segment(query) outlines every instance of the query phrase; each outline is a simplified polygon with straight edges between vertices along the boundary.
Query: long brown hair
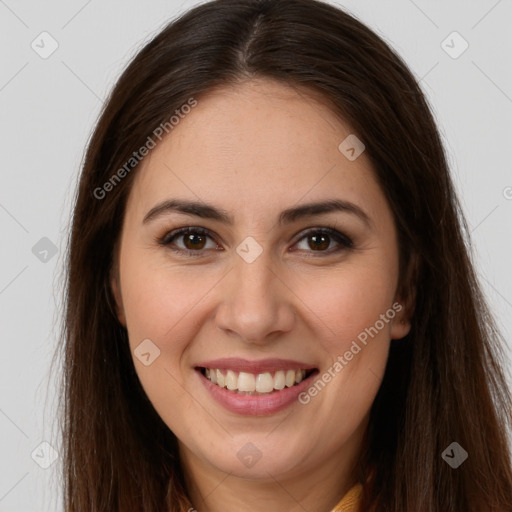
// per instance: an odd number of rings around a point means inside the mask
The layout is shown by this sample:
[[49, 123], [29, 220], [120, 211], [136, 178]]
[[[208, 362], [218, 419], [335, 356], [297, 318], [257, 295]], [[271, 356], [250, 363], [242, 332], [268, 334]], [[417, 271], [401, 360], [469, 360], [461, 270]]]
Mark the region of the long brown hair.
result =
[[[129, 160], [163, 122], [193, 98], [198, 101], [214, 88], [263, 77], [323, 98], [364, 143], [378, 180], [394, 214], [400, 242], [400, 286], [402, 297], [415, 297], [411, 331], [404, 339], [392, 341], [385, 377], [372, 408], [366, 446], [357, 470], [364, 485], [362, 509], [395, 512], [512, 511], [512, 467], [508, 437], [512, 423], [512, 398], [505, 379], [503, 341], [484, 300], [472, 266], [469, 235], [455, 192], [433, 115], [414, 77], [394, 51], [367, 27], [339, 8], [316, 0], [218, 0], [199, 5], [173, 21], [140, 51], [119, 79], [103, 109], [86, 152], [75, 203], [66, 273], [62, 387], [62, 415], [64, 499], [66, 512], [90, 512], [181, 511], [189, 508], [175, 437], [155, 411], [137, 378], [129, 347], [126, 329], [118, 322], [109, 281], [126, 202], [138, 166]], [[468, 459], [455, 470], [442, 458], [442, 452], [454, 441], [468, 452]]]

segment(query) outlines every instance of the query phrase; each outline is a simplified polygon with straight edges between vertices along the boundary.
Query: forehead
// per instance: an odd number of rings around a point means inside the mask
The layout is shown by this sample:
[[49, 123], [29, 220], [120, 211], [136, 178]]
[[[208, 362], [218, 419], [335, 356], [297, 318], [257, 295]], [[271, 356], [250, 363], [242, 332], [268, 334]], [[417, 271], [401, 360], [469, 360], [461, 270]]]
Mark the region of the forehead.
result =
[[369, 209], [378, 207], [383, 198], [375, 179], [370, 161], [364, 153], [352, 162], [339, 151], [338, 146], [352, 133], [350, 127], [335, 115], [325, 102], [302, 89], [297, 89], [268, 80], [253, 80], [237, 86], [222, 87], [198, 99], [197, 104], [150, 153], [142, 162], [137, 172], [133, 189], [135, 199], [141, 208], [150, 208], [155, 201], [167, 199], [171, 195], [197, 200], [215, 197], [218, 203], [238, 212], [267, 210], [274, 205], [291, 205], [303, 200], [308, 202], [338, 194], [348, 201], [361, 202], [361, 193], [371, 199]]

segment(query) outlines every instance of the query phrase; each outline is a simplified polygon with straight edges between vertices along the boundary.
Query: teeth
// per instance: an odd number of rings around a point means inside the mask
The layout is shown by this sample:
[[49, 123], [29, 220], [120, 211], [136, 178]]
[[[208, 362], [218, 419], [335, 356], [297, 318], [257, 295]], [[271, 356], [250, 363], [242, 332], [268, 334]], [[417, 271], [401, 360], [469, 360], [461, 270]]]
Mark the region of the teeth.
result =
[[239, 391], [244, 391], [251, 392], [255, 390], [256, 388], [255, 376], [252, 374], [244, 372], [240, 372], [238, 378], [238, 385], [237, 387]]
[[222, 388], [223, 387], [225, 387], [225, 378], [221, 371], [217, 369], [218, 370], [211, 370], [214, 371], [216, 373], [217, 385]]
[[212, 383], [217, 384], [220, 388], [225, 387], [229, 390], [247, 394], [270, 393], [274, 390], [281, 390], [299, 383], [305, 378], [306, 370], [280, 370], [272, 373], [266, 372], [259, 374], [254, 374], [246, 372], [235, 372], [232, 370], [222, 371], [218, 369], [212, 369], [206, 368], [205, 375]]
[[[258, 374], [256, 379], [255, 390], [261, 393], [267, 393], [271, 392], [274, 388], [274, 379], [271, 374], [267, 372], [268, 373]], [[240, 391], [243, 389], [239, 387]], [[252, 391], [251, 389], [247, 391]], [[242, 374], [241, 372], [240, 378]]]
[[279, 390], [280, 390], [284, 389], [286, 380], [284, 371], [278, 371], [275, 373], [274, 380], [274, 389]]
[[236, 390], [238, 386], [238, 380], [237, 376], [234, 371], [230, 370], [227, 371], [227, 372], [225, 381], [227, 389], [232, 390]]
[[294, 385], [295, 383], [295, 371], [293, 370], [288, 370], [286, 373], [285, 384], [286, 382], [286, 387], [290, 387]]

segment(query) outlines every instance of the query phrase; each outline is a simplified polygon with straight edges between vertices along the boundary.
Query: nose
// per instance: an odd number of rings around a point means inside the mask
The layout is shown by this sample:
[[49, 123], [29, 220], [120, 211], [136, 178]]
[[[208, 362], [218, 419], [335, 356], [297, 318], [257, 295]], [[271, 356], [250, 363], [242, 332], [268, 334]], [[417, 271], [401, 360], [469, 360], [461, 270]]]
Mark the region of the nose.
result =
[[217, 327], [232, 336], [236, 336], [245, 343], [263, 345], [273, 341], [293, 329], [296, 316], [293, 301], [294, 295], [288, 284], [280, 277], [277, 269], [265, 255], [265, 251], [254, 261], [249, 263], [237, 256], [233, 268], [228, 274], [223, 285], [219, 291], [221, 298], [221, 302], [217, 309], [215, 318]]

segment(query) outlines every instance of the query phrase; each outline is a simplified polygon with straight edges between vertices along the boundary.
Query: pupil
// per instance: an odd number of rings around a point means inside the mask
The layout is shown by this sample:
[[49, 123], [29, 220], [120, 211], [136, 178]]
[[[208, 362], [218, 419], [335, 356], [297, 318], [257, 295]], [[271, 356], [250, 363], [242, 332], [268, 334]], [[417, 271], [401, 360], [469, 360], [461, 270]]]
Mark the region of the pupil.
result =
[[203, 237], [200, 235], [192, 234], [188, 234], [190, 235], [186, 236], [186, 245], [189, 244], [191, 244], [192, 248], [196, 248], [199, 246], [193, 241], [197, 242], [197, 239], [201, 239]]
[[[328, 238], [327, 236], [322, 234], [323, 235], [315, 236], [310, 237], [314, 240], [314, 249], [323, 249], [329, 247], [329, 243], [325, 241], [329, 239]], [[323, 244], [322, 242], [319, 243], [320, 238], [324, 240]]]

